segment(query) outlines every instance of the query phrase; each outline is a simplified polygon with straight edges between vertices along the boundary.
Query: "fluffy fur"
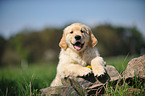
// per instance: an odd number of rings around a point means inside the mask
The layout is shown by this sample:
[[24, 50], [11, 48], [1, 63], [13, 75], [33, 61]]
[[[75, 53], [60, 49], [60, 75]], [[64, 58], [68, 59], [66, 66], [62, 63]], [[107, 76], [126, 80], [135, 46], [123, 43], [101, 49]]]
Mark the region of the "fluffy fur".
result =
[[[83, 76], [88, 74], [92, 72], [93, 72], [95, 76], [99, 76], [104, 74], [105, 72], [105, 71], [104, 67], [105, 63], [103, 59], [99, 54], [97, 48], [93, 47], [97, 44], [97, 40], [91, 31], [90, 28], [82, 24], [78, 23], [75, 23], [65, 28], [63, 34], [62, 38], [59, 44], [60, 48], [61, 46], [61, 51], [59, 57], [59, 62], [57, 68], [57, 73], [55, 78], [51, 84], [51, 86], [61, 86], [62, 84], [61, 79], [65, 78], [63, 77], [74, 76]], [[91, 69], [86, 67], [88, 64], [92, 66], [92, 71]]]

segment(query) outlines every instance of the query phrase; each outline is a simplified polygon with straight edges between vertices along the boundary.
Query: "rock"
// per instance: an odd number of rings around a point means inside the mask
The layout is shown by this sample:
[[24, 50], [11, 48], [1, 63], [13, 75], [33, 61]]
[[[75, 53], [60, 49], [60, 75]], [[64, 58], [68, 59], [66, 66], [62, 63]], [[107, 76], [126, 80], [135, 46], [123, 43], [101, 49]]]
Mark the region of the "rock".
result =
[[42, 96], [79, 96], [76, 92], [72, 87], [62, 86], [58, 86], [54, 87], [50, 87], [42, 89], [40, 89], [41, 95]]
[[128, 78], [132, 78], [136, 76], [138, 78], [145, 79], [145, 55], [144, 55], [142, 56], [141, 56], [137, 58], [132, 59], [128, 64], [126, 69], [123, 73], [123, 76], [126, 80]]
[[125, 81], [128, 85], [136, 87], [136, 86], [141, 87], [141, 85], [144, 85], [145, 79], [145, 55], [141, 56], [137, 58], [132, 59], [128, 64], [126, 69], [123, 73], [123, 77], [125, 80]]
[[64, 80], [65, 83], [62, 83], [66, 86], [69, 85], [73, 87], [80, 96], [96, 95], [96, 93], [99, 94], [104, 94], [105, 92], [104, 87], [106, 83], [109, 79], [107, 74], [104, 75], [99, 77], [94, 77], [94, 76], [93, 72], [92, 74], [88, 74], [87, 76], [79, 77], [69, 77]]
[[115, 81], [122, 78], [121, 76], [114, 66], [108, 65], [106, 66], [106, 70], [110, 78], [110, 81]]
[[[50, 87], [43, 89], [39, 90], [42, 92], [42, 95], [46, 95], [50, 96], [50, 94], [53, 95], [64, 95], [69, 94], [69, 96], [80, 96], [97, 95], [103, 94], [105, 93], [105, 89], [104, 87], [108, 81], [113, 81], [117, 80], [121, 77], [119, 73], [115, 68], [116, 67], [110, 66], [112, 65], [108, 65], [105, 67], [106, 71], [105, 75], [100, 76], [98, 77], [94, 77], [94, 74], [92, 73], [82, 77], [69, 77], [62, 79], [63, 85], [65, 86]], [[73, 94], [70, 94], [71, 93]]]

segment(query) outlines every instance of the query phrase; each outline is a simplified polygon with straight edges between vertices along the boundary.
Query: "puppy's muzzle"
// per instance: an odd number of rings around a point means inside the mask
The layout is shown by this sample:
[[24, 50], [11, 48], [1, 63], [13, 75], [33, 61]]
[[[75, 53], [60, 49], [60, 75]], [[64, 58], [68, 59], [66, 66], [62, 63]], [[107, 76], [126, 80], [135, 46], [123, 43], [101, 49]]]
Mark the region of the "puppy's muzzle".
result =
[[81, 50], [83, 48], [84, 44], [84, 43], [81, 42], [82, 37], [79, 35], [77, 35], [74, 37], [76, 41], [75, 43], [71, 43], [76, 50]]

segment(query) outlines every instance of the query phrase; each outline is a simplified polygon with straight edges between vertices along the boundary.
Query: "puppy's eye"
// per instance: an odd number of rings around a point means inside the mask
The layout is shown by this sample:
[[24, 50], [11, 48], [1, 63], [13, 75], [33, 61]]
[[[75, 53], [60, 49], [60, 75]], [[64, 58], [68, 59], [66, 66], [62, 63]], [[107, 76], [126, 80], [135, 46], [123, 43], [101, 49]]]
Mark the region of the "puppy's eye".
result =
[[85, 33], [85, 31], [81, 30], [81, 33]]
[[73, 32], [74, 31], [69, 32], [72, 34]]

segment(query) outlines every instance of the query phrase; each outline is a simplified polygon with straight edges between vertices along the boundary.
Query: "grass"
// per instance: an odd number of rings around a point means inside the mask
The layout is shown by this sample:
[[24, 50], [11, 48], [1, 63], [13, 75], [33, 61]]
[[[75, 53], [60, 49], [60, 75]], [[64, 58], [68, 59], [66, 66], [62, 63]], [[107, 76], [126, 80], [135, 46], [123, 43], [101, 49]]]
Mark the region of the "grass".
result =
[[130, 86], [125, 82], [123, 81], [125, 83], [121, 84], [116, 84], [116, 86], [113, 86], [115, 85], [110, 82], [108, 82], [106, 88], [105, 86], [106, 94], [108, 96], [129, 96], [127, 95], [132, 96], [145, 96], [142, 94], [145, 94], [144, 91], [145, 93], [145, 84], [144, 86], [145, 82], [142, 84], [141, 83], [138, 79], [139, 78], [135, 77], [133, 78], [135, 82], [136, 82], [138, 83], [134, 83], [134, 84]]
[[[134, 77], [133, 80], [135, 81], [134, 84], [133, 83], [130, 87], [127, 83], [125, 83], [123, 79], [123, 85], [119, 84], [118, 83], [115, 87], [111, 82], [107, 84], [106, 89], [105, 88], [106, 92], [106, 95], [109, 96], [129, 96], [127, 95], [132, 96], [143, 96], [144, 93], [142, 92], [145, 92], [145, 81], [142, 85], [140, 81], [137, 77]], [[140, 56], [117, 56], [119, 57], [115, 57], [105, 58], [105, 60], [107, 63], [107, 65], [112, 65], [118, 70], [121, 75], [122, 73], [126, 68], [129, 61], [134, 58], [138, 57]]]
[[29, 66], [27, 67], [29, 68], [13, 67], [9, 67], [1, 68], [0, 71], [0, 96], [23, 96], [34, 95], [39, 93], [39, 89], [44, 88], [49, 86], [51, 82], [54, 78], [56, 73], [56, 64], [33, 64]]
[[107, 65], [113, 65], [117, 70], [118, 71], [120, 72], [118, 73], [122, 73], [126, 68], [129, 61], [134, 58], [138, 56], [130, 56], [126, 55], [128, 56], [123, 56], [109, 57], [103, 59], [105, 60]]
[[[0, 96], [37, 96], [35, 95], [40, 96], [39, 88], [40, 89], [44, 88], [49, 87], [49, 86], [51, 82], [54, 78], [56, 73], [56, 69], [57, 63], [49, 63], [51, 64], [43, 63], [39, 63], [37, 64], [30, 64], [29, 66], [17, 67], [6, 67], [0, 68]], [[108, 65], [113, 65], [121, 74], [123, 70], [125, 70], [127, 64], [134, 56], [132, 57], [126, 56], [118, 56], [120, 57], [115, 57], [105, 58], [104, 60], [106, 61]], [[111, 84], [108, 84], [108, 86], [106, 90], [106, 95], [111, 95], [118, 96], [118, 95], [122, 96], [127, 95], [124, 93], [127, 93], [129, 88], [133, 88], [133, 86], [129, 87], [131, 86], [126, 85], [122, 86], [118, 86], [118, 87], [114, 89]], [[145, 88], [139, 88], [144, 91]], [[138, 95], [136, 96], [141, 96], [139, 95]]]

